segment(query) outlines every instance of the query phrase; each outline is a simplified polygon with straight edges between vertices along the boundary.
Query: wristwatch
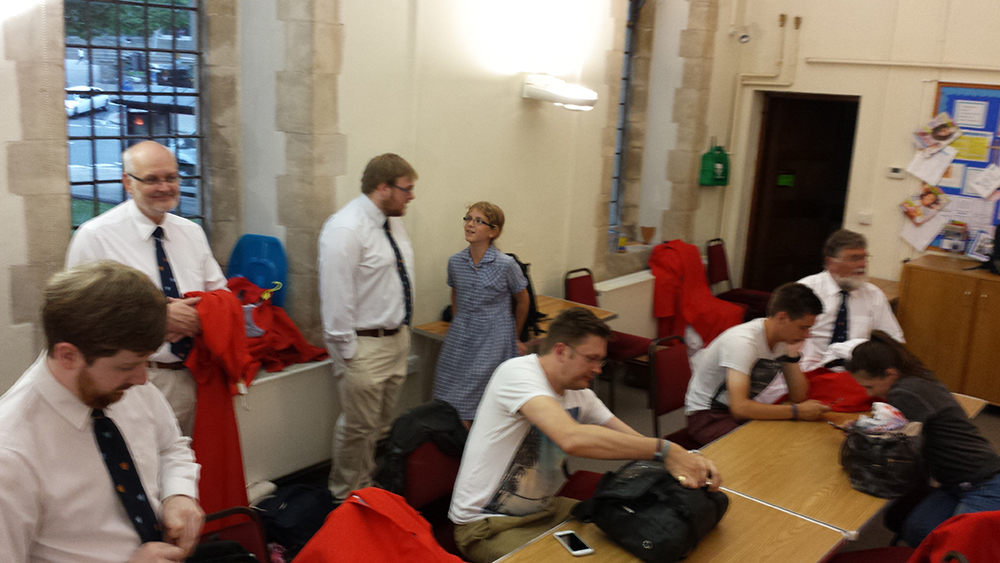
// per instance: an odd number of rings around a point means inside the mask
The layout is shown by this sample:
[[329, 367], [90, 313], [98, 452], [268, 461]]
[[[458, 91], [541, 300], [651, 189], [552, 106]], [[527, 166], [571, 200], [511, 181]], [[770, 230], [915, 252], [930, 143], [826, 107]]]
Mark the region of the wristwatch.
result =
[[670, 447], [670, 443], [666, 440], [661, 440], [659, 449], [655, 452], [653, 457], [653, 461], [660, 463], [664, 461], [666, 455]]

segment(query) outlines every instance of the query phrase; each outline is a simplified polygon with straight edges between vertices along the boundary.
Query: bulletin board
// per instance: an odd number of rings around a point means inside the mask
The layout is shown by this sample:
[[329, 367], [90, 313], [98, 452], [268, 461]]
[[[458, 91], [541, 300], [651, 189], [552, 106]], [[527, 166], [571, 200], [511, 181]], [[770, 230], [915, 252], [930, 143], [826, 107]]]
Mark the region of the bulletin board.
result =
[[[950, 220], [962, 221], [968, 225], [970, 238], [974, 238], [977, 232], [985, 232], [992, 238], [1000, 221], [1000, 210], [998, 206], [1000, 191], [994, 192], [992, 197], [985, 199], [968, 188], [981, 172], [991, 164], [1000, 165], [1000, 85], [984, 85], [940, 82], [938, 85], [934, 116], [946, 111], [962, 131], [962, 135], [950, 145], [959, 151], [937, 186], [951, 198], [950, 204], [940, 212]], [[939, 234], [930, 246], [937, 248], [942, 239]]]

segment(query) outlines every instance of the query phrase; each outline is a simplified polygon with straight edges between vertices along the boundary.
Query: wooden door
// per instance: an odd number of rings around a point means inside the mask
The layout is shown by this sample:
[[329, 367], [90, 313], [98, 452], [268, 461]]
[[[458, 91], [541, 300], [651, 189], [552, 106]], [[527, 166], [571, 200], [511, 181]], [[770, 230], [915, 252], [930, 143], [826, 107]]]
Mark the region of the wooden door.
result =
[[822, 245], [829, 234], [842, 226], [858, 108], [857, 97], [813, 96], [768, 93], [765, 102], [761, 145], [750, 218], [743, 287], [770, 291], [783, 284], [823, 270]]
[[979, 280], [976, 294], [975, 317], [972, 330], [965, 379], [965, 393], [988, 401], [994, 404], [1000, 404], [1000, 281]]
[[910, 266], [906, 265], [898, 309], [900, 321], [908, 348], [953, 392], [963, 392], [963, 371], [973, 313], [977, 280], [968, 276]]

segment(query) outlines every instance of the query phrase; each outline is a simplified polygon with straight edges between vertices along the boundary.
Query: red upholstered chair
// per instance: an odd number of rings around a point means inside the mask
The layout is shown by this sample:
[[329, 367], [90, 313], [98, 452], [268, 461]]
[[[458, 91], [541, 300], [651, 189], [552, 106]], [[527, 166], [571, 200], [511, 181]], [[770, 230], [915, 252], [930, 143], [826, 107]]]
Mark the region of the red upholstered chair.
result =
[[714, 296], [720, 299], [742, 305], [746, 308], [745, 321], [765, 316], [768, 302], [771, 296], [770, 292], [741, 288], [733, 288], [729, 273], [724, 243], [721, 238], [709, 240], [706, 246], [707, 262], [707, 276], [710, 287], [723, 282], [728, 284], [729, 289]]
[[236, 541], [254, 555], [260, 561], [265, 562], [270, 560], [266, 537], [257, 513], [252, 509], [245, 507], [235, 507], [206, 515], [206, 523], [224, 519], [225, 526], [202, 535], [199, 543], [214, 541]]
[[407, 461], [405, 488], [402, 495], [409, 505], [420, 512], [425, 519], [431, 523], [435, 538], [442, 547], [451, 554], [462, 557], [454, 541], [454, 524], [448, 519], [447, 514], [461, 459], [442, 453], [431, 440], [422, 444], [408, 456]]
[[895, 546], [840, 553], [833, 556], [828, 563], [906, 563], [915, 550], [908, 547], [895, 547]]
[[[670, 336], [652, 341], [648, 350], [650, 377], [649, 407], [652, 411], [654, 435], [660, 437], [659, 416], [684, 407], [685, 396], [691, 375], [691, 370], [688, 357], [688, 350], [683, 339], [678, 336]], [[696, 449], [703, 446], [688, 435], [686, 427], [664, 437], [686, 449]]]
[[[647, 353], [651, 339], [625, 333], [613, 331], [608, 343], [607, 360], [622, 366], [625, 362], [633, 361]], [[587, 267], [568, 271], [564, 278], [565, 300], [574, 302], [593, 307], [599, 307], [596, 290], [595, 290], [592, 272]], [[609, 406], [614, 411], [614, 376], [612, 372], [609, 399]]]

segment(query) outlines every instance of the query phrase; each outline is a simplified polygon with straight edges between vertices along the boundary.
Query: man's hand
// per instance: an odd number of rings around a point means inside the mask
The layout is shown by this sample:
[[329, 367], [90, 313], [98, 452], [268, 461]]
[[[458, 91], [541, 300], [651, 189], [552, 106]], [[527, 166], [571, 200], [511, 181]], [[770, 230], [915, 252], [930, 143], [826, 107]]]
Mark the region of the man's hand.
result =
[[162, 542], [149, 542], [144, 544], [133, 554], [128, 563], [177, 563], [185, 561], [186, 553], [181, 548]]
[[201, 326], [197, 311], [194, 306], [200, 302], [200, 297], [178, 299], [169, 297], [167, 323], [167, 341], [175, 342], [184, 337], [194, 337], [201, 333]]
[[204, 521], [204, 513], [198, 503], [190, 497], [182, 495], [174, 495], [167, 498], [161, 506], [161, 523], [163, 527], [165, 541], [179, 548], [183, 551], [181, 560], [189, 554], [197, 543]]
[[820, 419], [824, 413], [828, 412], [832, 409], [827, 405], [821, 402], [814, 400], [809, 400], [797, 403], [798, 415], [798, 419], [811, 421]]
[[688, 452], [676, 444], [672, 444], [664, 461], [664, 465], [668, 472], [676, 478], [682, 486], [689, 488], [700, 488], [707, 485], [711, 491], [717, 491], [723, 479], [712, 461], [698, 454]]

